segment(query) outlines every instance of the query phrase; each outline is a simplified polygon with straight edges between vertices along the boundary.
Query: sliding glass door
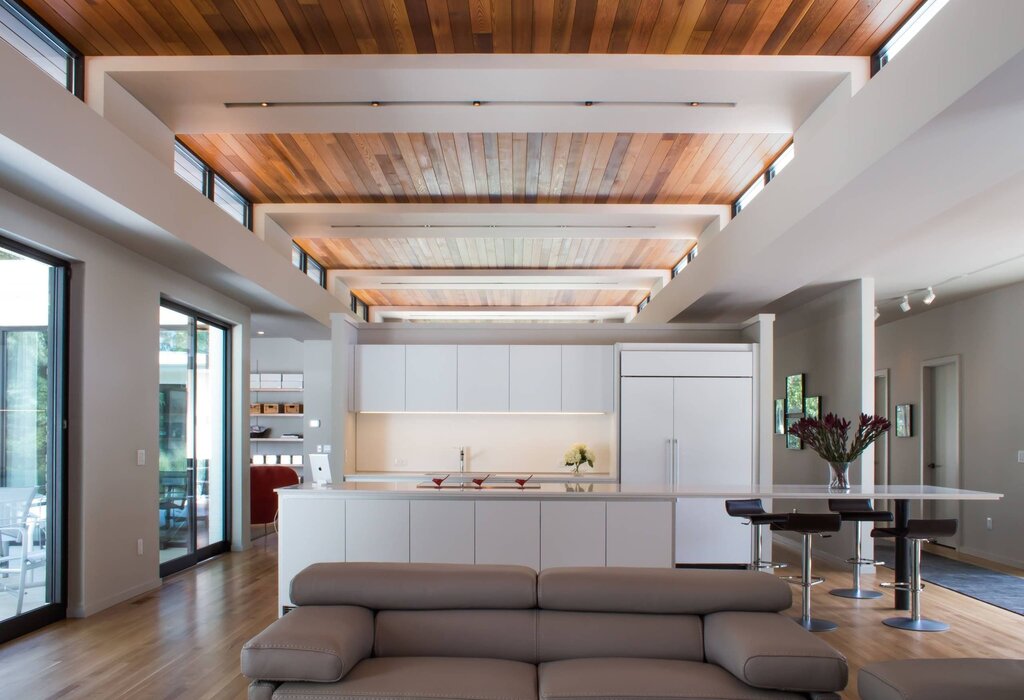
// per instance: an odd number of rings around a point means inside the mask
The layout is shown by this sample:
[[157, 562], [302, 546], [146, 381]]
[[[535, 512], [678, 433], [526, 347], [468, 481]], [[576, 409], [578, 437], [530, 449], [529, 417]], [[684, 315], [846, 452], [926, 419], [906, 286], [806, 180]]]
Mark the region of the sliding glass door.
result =
[[159, 500], [160, 576], [166, 576], [228, 549], [229, 377], [229, 331], [226, 327], [180, 306], [165, 302], [160, 308], [160, 337], [159, 436], [160, 458]]
[[66, 329], [65, 316], [68, 267], [62, 262], [0, 238], [0, 643], [66, 616], [66, 496], [65, 445]]

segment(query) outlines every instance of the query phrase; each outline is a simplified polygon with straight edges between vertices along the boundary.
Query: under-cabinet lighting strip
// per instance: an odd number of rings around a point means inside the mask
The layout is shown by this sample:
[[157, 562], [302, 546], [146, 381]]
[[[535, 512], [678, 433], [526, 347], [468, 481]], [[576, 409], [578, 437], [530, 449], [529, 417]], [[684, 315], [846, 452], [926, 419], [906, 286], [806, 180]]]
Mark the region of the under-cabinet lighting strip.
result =
[[607, 415], [603, 412], [568, 412], [560, 411], [544, 412], [522, 411], [356, 411], [356, 413], [366, 414], [411, 415], [527, 415]]

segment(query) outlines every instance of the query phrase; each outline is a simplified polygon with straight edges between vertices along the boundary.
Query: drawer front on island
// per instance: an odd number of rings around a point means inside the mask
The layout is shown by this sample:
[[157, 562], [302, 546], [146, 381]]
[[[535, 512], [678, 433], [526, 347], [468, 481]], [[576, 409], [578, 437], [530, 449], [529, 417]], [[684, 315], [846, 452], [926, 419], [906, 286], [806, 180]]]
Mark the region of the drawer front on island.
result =
[[475, 563], [475, 510], [473, 501], [461, 500], [415, 500], [410, 502], [410, 556], [412, 562], [425, 563], [448, 563], [471, 564]]
[[410, 562], [409, 501], [403, 500], [354, 500], [347, 503], [345, 535], [347, 561]]
[[548, 501], [541, 504], [541, 568], [576, 566], [605, 566], [606, 561], [605, 550], [605, 515], [606, 503], [601, 501]]
[[536, 501], [495, 501], [476, 501], [476, 530], [475, 559], [477, 564], [517, 564], [540, 569], [540, 503]]
[[607, 502], [607, 516], [606, 566], [654, 567], [672, 567], [674, 563], [673, 534], [674, 502], [644, 502]]

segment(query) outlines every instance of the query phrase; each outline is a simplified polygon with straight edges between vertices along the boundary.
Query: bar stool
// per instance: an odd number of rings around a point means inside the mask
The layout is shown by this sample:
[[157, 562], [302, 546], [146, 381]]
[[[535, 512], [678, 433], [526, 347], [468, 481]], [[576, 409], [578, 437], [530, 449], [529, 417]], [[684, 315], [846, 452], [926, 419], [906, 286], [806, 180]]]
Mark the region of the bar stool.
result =
[[811, 561], [812, 549], [811, 545], [812, 537], [816, 534], [826, 537], [840, 530], [842, 521], [840, 515], [828, 513], [792, 513], [787, 515], [784, 523], [775, 523], [771, 525], [771, 530], [795, 532], [803, 536], [803, 549], [801, 562], [802, 572], [800, 577], [792, 576], [781, 577], [786, 580], [800, 585], [802, 590], [802, 612], [798, 621], [806, 630], [818, 632], [835, 630], [839, 625], [828, 620], [811, 618], [811, 587], [822, 582], [826, 579], [812, 576], [812, 566]]
[[887, 618], [882, 622], [888, 626], [905, 630], [930, 632], [945, 631], [949, 629], [949, 624], [939, 621], [921, 618], [920, 593], [924, 587], [921, 578], [921, 556], [922, 542], [929, 539], [954, 536], [958, 528], [958, 519], [922, 519], [908, 521], [906, 528], [874, 528], [871, 533], [872, 537], [902, 537], [912, 540], [911, 581], [905, 582], [881, 583], [883, 587], [894, 588], [911, 592], [911, 616]]
[[832, 589], [829, 594], [840, 597], [855, 599], [873, 599], [881, 597], [882, 593], [878, 591], [861, 588], [861, 566], [866, 565], [881, 565], [885, 562], [866, 559], [862, 557], [862, 522], [888, 522], [894, 520], [891, 512], [874, 510], [869, 499], [828, 499], [829, 510], [840, 515], [843, 522], [855, 522], [855, 556], [845, 561], [853, 566], [853, 588]]
[[752, 544], [752, 559], [747, 568], [760, 571], [788, 567], [788, 564], [771, 562], [762, 560], [762, 526], [784, 522], [789, 515], [785, 513], [768, 513], [764, 510], [761, 498], [754, 499], [734, 499], [725, 501], [725, 507], [728, 514], [733, 517], [746, 518], [747, 524], [751, 526]]

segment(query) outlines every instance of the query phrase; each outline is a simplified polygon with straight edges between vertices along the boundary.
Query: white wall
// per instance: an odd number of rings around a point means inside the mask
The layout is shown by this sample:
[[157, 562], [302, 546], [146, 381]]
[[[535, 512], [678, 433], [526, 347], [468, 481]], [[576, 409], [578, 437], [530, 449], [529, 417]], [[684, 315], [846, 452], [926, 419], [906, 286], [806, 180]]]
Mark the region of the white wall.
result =
[[[1004, 493], [1002, 501], [964, 502], [961, 507], [962, 551], [1018, 566], [1024, 566], [1024, 464], [1017, 463], [1017, 452], [1024, 447], [1024, 284], [1017, 284], [882, 325], [877, 329], [876, 366], [890, 370], [890, 410], [894, 416], [894, 405], [906, 403], [914, 404], [914, 436], [890, 439], [892, 483], [919, 483], [921, 464], [921, 363], [929, 359], [959, 355], [961, 363], [961, 487]], [[985, 518], [993, 517], [993, 530], [986, 530]]]
[[595, 453], [596, 465], [593, 471], [586, 469], [582, 473], [615, 474], [613, 462], [615, 418], [612, 414], [590, 415], [561, 415], [357, 414], [356, 419], [357, 436], [356, 471], [459, 471], [459, 447], [467, 447], [466, 471], [506, 473], [567, 472], [561, 461], [566, 450], [575, 442], [585, 442]]
[[[167, 126], [110, 76], [102, 73], [95, 74], [87, 69], [87, 82], [85, 91], [87, 104], [139, 145], [159, 160], [164, 167], [173, 169], [174, 159], [174, 133]], [[86, 64], [91, 63], [87, 57]]]
[[[804, 373], [805, 396], [821, 396], [823, 413], [832, 412], [856, 422], [860, 412], [871, 413], [874, 405], [874, 337], [873, 330], [874, 280], [855, 280], [776, 317], [774, 347], [774, 397], [784, 397], [786, 375]], [[788, 450], [785, 435], [774, 435], [774, 484], [828, 484], [829, 466], [811, 449]], [[843, 558], [852, 556], [853, 530], [845, 526], [839, 536], [814, 543], [818, 550]], [[869, 448], [850, 468], [851, 484], [874, 485], [873, 449]], [[774, 510], [828, 511], [825, 503], [776, 500], [773, 505]], [[865, 539], [866, 552], [872, 551], [870, 541]], [[862, 470], [862, 464], [871, 466]]]
[[[232, 546], [240, 549], [248, 544], [248, 476], [247, 391], [249, 310], [236, 302], [117, 245], [106, 238], [0, 189], [0, 232], [72, 261], [71, 297], [69, 457], [69, 615], [85, 616], [159, 585], [157, 506], [158, 482], [158, 310], [162, 295], [237, 325], [232, 332]], [[147, 466], [135, 466], [137, 449], [147, 450]], [[136, 555], [136, 539], [143, 539], [144, 555]]]

